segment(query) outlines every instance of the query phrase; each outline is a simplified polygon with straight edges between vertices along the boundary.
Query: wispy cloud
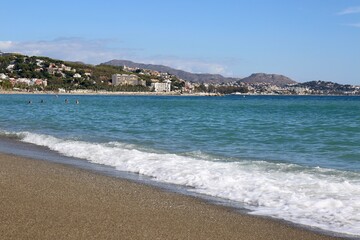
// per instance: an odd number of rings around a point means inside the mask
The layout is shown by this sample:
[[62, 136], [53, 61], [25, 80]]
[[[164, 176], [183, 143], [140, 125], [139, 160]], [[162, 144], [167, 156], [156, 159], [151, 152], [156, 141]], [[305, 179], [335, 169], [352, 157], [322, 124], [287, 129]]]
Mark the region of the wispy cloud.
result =
[[63, 60], [80, 61], [87, 63], [95, 64], [107, 61], [110, 59], [122, 57], [130, 57], [135, 55], [139, 51], [138, 49], [120, 48], [111, 48], [110, 45], [113, 41], [104, 39], [92, 40], [88, 40], [80, 38], [59, 38], [51, 41], [27, 41], [23, 42], [7, 41], [0, 41], [0, 50], [7, 52], [16, 52], [31, 56], [35, 55], [42, 56], [46, 56]]
[[152, 56], [146, 55], [146, 51], [142, 49], [135, 49], [123, 47], [112, 47], [122, 45], [118, 41], [105, 39], [90, 40], [81, 38], [60, 38], [48, 41], [26, 41], [22, 42], [8, 41], [0, 41], [0, 50], [4, 52], [14, 52], [32, 56], [45, 56], [57, 59], [72, 61], [80, 61], [85, 63], [96, 64], [102, 63], [114, 59], [122, 59], [145, 63], [166, 65], [178, 69], [195, 73], [205, 73], [220, 74], [228, 76], [232, 76], [233, 75], [228, 66], [232, 65], [238, 60], [216, 60], [214, 61], [206, 59], [189, 58], [176, 56], [154, 55]]
[[347, 26], [358, 28], [360, 28], [360, 23], [355, 23], [351, 24], [347, 24]]
[[337, 13], [337, 15], [344, 15], [353, 14], [360, 13], [360, 6], [355, 6], [357, 7], [350, 7], [343, 10]]
[[8, 41], [0, 41], [0, 50], [5, 50], [11, 48], [11, 47], [13, 43], [14, 42]]

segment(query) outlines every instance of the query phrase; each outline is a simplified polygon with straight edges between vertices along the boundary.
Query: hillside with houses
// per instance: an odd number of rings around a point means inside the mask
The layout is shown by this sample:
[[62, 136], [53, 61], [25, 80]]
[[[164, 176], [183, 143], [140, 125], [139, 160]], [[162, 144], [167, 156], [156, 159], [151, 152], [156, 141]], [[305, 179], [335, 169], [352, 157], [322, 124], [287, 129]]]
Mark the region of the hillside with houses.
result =
[[[3, 54], [0, 58], [0, 87], [4, 90], [33, 91], [52, 91], [69, 92], [83, 89], [97, 91], [126, 91], [137, 92], [160, 91], [185, 91], [187, 86], [184, 80], [179, 79], [175, 76], [167, 73], [161, 73], [157, 71], [119, 66], [99, 65], [95, 66], [76, 62], [68, 62], [45, 57], [27, 56], [16, 54]], [[194, 90], [189, 86], [189, 91]]]

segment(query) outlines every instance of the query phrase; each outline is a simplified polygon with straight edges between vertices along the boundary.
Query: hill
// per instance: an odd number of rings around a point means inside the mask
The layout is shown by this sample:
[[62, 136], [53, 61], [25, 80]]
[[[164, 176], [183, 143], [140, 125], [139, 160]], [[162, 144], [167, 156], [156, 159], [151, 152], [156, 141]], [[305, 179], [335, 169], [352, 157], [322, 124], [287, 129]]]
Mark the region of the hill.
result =
[[290, 84], [296, 84], [297, 82], [285, 76], [276, 74], [255, 73], [254, 73], [248, 77], [241, 79], [240, 82], [251, 84], [258, 84], [262, 83], [274, 85], [281, 87], [283, 87]]
[[346, 85], [335, 83], [333, 82], [323, 81], [317, 80], [319, 81], [312, 81], [303, 83], [299, 83], [293, 86], [305, 89], [310, 89], [313, 94], [321, 93], [322, 94], [331, 94], [335, 95], [348, 94], [356, 94], [357, 91], [358, 93], [359, 87], [354, 86], [346, 84]]
[[122, 67], [99, 65], [95, 66], [78, 62], [74, 62], [64, 61], [47, 57], [37, 56], [31, 56], [31, 57], [19, 54], [5, 53], [0, 54], [0, 72], [1, 76], [0, 83], [0, 88], [12, 88], [12, 87], [31, 90], [35, 89], [40, 90], [57, 90], [61, 88], [68, 90], [83, 89], [117, 91], [148, 91], [149, 89], [145, 87], [135, 86], [111, 86], [112, 74], [131, 74], [136, 75], [141, 79], [147, 81], [149, 76], [132, 73], [124, 71]]
[[100, 64], [102, 65], [119, 66], [125, 66], [133, 68], [147, 69], [165, 73], [168, 73], [182, 79], [195, 83], [218, 83], [231, 82], [239, 80], [239, 78], [231, 78], [225, 77], [219, 74], [202, 74], [192, 73], [181, 70], [175, 69], [167, 66], [161, 65], [157, 65], [140, 63], [136, 63], [131, 61], [125, 60], [112, 60], [107, 62]]

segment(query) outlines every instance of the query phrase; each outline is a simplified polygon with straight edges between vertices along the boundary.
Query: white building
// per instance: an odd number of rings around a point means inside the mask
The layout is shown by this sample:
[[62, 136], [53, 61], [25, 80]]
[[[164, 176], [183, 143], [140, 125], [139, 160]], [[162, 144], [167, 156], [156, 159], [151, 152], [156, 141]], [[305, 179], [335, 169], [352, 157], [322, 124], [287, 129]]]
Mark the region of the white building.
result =
[[6, 69], [10, 71], [12, 71], [14, 69], [15, 65], [16, 64], [12, 64], [8, 65]]
[[157, 92], [170, 92], [171, 90], [171, 81], [169, 80], [167, 80], [161, 83], [152, 83], [153, 88], [154, 86], [154, 91]]
[[31, 79], [25, 78], [20, 78], [16, 80], [17, 83], [21, 83], [25, 84], [29, 86], [30, 85], [32, 85]]
[[9, 78], [8, 77], [6, 74], [2, 73], [0, 73], [0, 79], [4, 80]]

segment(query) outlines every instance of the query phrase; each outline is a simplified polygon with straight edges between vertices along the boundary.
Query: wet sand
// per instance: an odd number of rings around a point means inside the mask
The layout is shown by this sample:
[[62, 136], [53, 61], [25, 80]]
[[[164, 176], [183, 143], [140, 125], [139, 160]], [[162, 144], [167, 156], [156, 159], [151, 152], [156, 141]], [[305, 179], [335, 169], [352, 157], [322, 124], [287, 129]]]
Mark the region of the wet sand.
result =
[[295, 227], [279, 221], [238, 213], [232, 209], [211, 204], [199, 199], [166, 191], [149, 186], [113, 177], [103, 176], [98, 173], [46, 161], [29, 159], [12, 155], [0, 154], [0, 233], [1, 239], [278, 239], [336, 239], [331, 237]]

